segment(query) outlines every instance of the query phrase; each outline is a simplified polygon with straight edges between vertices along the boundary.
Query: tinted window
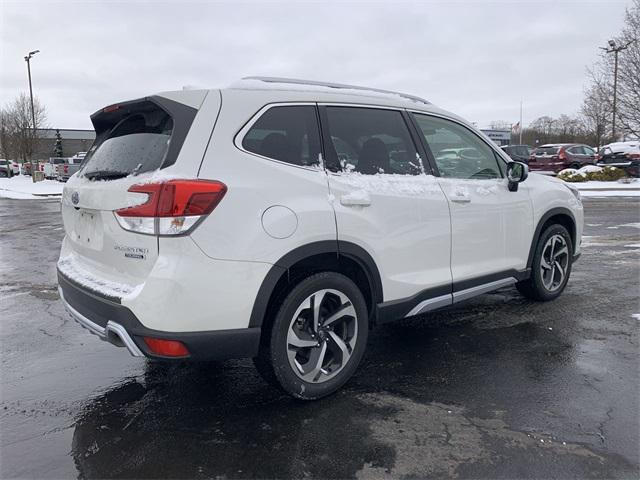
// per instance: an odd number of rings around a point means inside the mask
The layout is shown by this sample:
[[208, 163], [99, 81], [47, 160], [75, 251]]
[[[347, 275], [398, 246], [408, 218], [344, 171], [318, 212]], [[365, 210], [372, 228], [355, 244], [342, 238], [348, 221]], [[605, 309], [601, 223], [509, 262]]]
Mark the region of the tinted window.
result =
[[464, 126], [442, 118], [419, 114], [413, 114], [432, 153], [441, 176], [445, 177], [469, 179], [481, 179], [498, 178], [502, 176], [496, 156], [491, 148], [475, 134]]
[[319, 163], [320, 145], [319, 132], [315, 107], [311, 106], [277, 106], [269, 109], [254, 123], [243, 139], [242, 145], [245, 150], [273, 159], [296, 165], [305, 166], [317, 165]]
[[392, 110], [350, 107], [326, 107], [328, 123], [328, 131], [331, 142], [327, 153], [328, 165], [335, 165], [340, 170], [357, 172], [363, 174], [392, 174], [415, 175], [422, 172], [415, 147], [406, 124], [400, 112]]
[[595, 151], [589, 147], [585, 146], [582, 147], [585, 155], [587, 155], [591, 156], [595, 155]]
[[549, 155], [555, 155], [559, 152], [559, 147], [539, 147], [534, 150], [534, 155], [538, 156]]
[[104, 133], [87, 154], [83, 174], [90, 178], [120, 178], [132, 173], [141, 173], [157, 169], [161, 167], [166, 155], [173, 129], [173, 122], [171, 116], [163, 110], [149, 102], [143, 102], [138, 106], [123, 112], [121, 118], [116, 119], [114, 126]]

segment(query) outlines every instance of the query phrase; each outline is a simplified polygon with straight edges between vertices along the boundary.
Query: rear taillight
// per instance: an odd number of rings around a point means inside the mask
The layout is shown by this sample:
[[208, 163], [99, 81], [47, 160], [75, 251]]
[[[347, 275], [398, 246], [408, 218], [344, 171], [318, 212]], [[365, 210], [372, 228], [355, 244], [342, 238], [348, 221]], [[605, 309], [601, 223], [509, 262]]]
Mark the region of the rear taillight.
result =
[[567, 159], [566, 153], [565, 153], [564, 149], [561, 148], [559, 151], [557, 158], [562, 161], [566, 161]]
[[627, 154], [627, 156], [630, 160], [640, 160], [640, 153], [631, 153]]
[[165, 182], [133, 185], [128, 190], [129, 192], [147, 194], [146, 202], [136, 206], [120, 209], [114, 212], [116, 218], [121, 227], [126, 230], [144, 234], [157, 235], [183, 235], [192, 230], [200, 220], [210, 214], [222, 199], [227, 191], [227, 186], [218, 181], [200, 180], [171, 180]]

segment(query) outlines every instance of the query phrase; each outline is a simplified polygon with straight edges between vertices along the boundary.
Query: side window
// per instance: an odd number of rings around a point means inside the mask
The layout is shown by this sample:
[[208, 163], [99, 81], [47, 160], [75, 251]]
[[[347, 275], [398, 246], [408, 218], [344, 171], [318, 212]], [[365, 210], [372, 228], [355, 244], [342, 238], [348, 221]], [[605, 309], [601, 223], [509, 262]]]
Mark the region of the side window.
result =
[[417, 153], [406, 124], [400, 111], [358, 107], [337, 107], [327, 106], [326, 111], [328, 123], [327, 128], [331, 144], [327, 150], [328, 164], [337, 165], [343, 171], [352, 171], [364, 174], [389, 174], [416, 175], [422, 172]]
[[300, 166], [306, 166], [319, 165], [320, 141], [316, 112], [314, 106], [298, 105], [296, 106], [277, 106], [269, 109], [255, 122], [242, 140], [242, 145], [245, 150], [262, 156]]
[[432, 153], [441, 176], [445, 177], [467, 179], [484, 179], [501, 178], [502, 174], [497, 157], [491, 148], [469, 129], [455, 122], [432, 116], [420, 114], [413, 115]]
[[575, 147], [571, 147], [568, 149], [567, 150], [568, 153], [575, 155], [581, 155], [583, 154], [582, 147], [577, 146]]
[[585, 155], [587, 155], [591, 156], [595, 155], [595, 151], [589, 147], [585, 146], [582, 147]]

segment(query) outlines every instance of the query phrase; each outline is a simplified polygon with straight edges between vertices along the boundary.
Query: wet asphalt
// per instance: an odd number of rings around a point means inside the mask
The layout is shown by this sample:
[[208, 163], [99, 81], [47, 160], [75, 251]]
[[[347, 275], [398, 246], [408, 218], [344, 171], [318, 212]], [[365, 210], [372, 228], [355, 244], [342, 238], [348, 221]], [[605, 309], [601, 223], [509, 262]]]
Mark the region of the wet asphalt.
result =
[[356, 376], [338, 394], [310, 404], [292, 400], [261, 381], [249, 360], [194, 364], [165, 364], [137, 359], [87, 333], [66, 315], [57, 295], [55, 264], [63, 235], [58, 200], [0, 200], [0, 478], [158, 478], [301, 478], [416, 478], [449, 476], [461, 478], [639, 478], [640, 384], [639, 344], [640, 310], [640, 200], [628, 198], [586, 199], [584, 252], [562, 297], [545, 305], [526, 300], [510, 287], [425, 317], [376, 328], [370, 336], [368, 352]]

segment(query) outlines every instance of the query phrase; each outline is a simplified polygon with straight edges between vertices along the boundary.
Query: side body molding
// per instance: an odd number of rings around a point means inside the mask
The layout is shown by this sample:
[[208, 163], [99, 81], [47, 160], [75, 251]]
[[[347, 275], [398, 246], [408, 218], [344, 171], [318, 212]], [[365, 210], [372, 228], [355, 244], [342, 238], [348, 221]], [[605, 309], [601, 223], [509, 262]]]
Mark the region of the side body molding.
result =
[[327, 240], [312, 243], [296, 248], [284, 256], [269, 270], [258, 291], [251, 314], [249, 327], [260, 327], [267, 312], [269, 301], [277, 284], [283, 276], [289, 274], [289, 269], [302, 260], [321, 254], [335, 254], [338, 260], [342, 257], [346, 257], [358, 263], [365, 272], [369, 282], [369, 286], [372, 293], [372, 302], [374, 306], [383, 301], [383, 289], [380, 274], [375, 262], [369, 253], [361, 247], [351, 242]]

